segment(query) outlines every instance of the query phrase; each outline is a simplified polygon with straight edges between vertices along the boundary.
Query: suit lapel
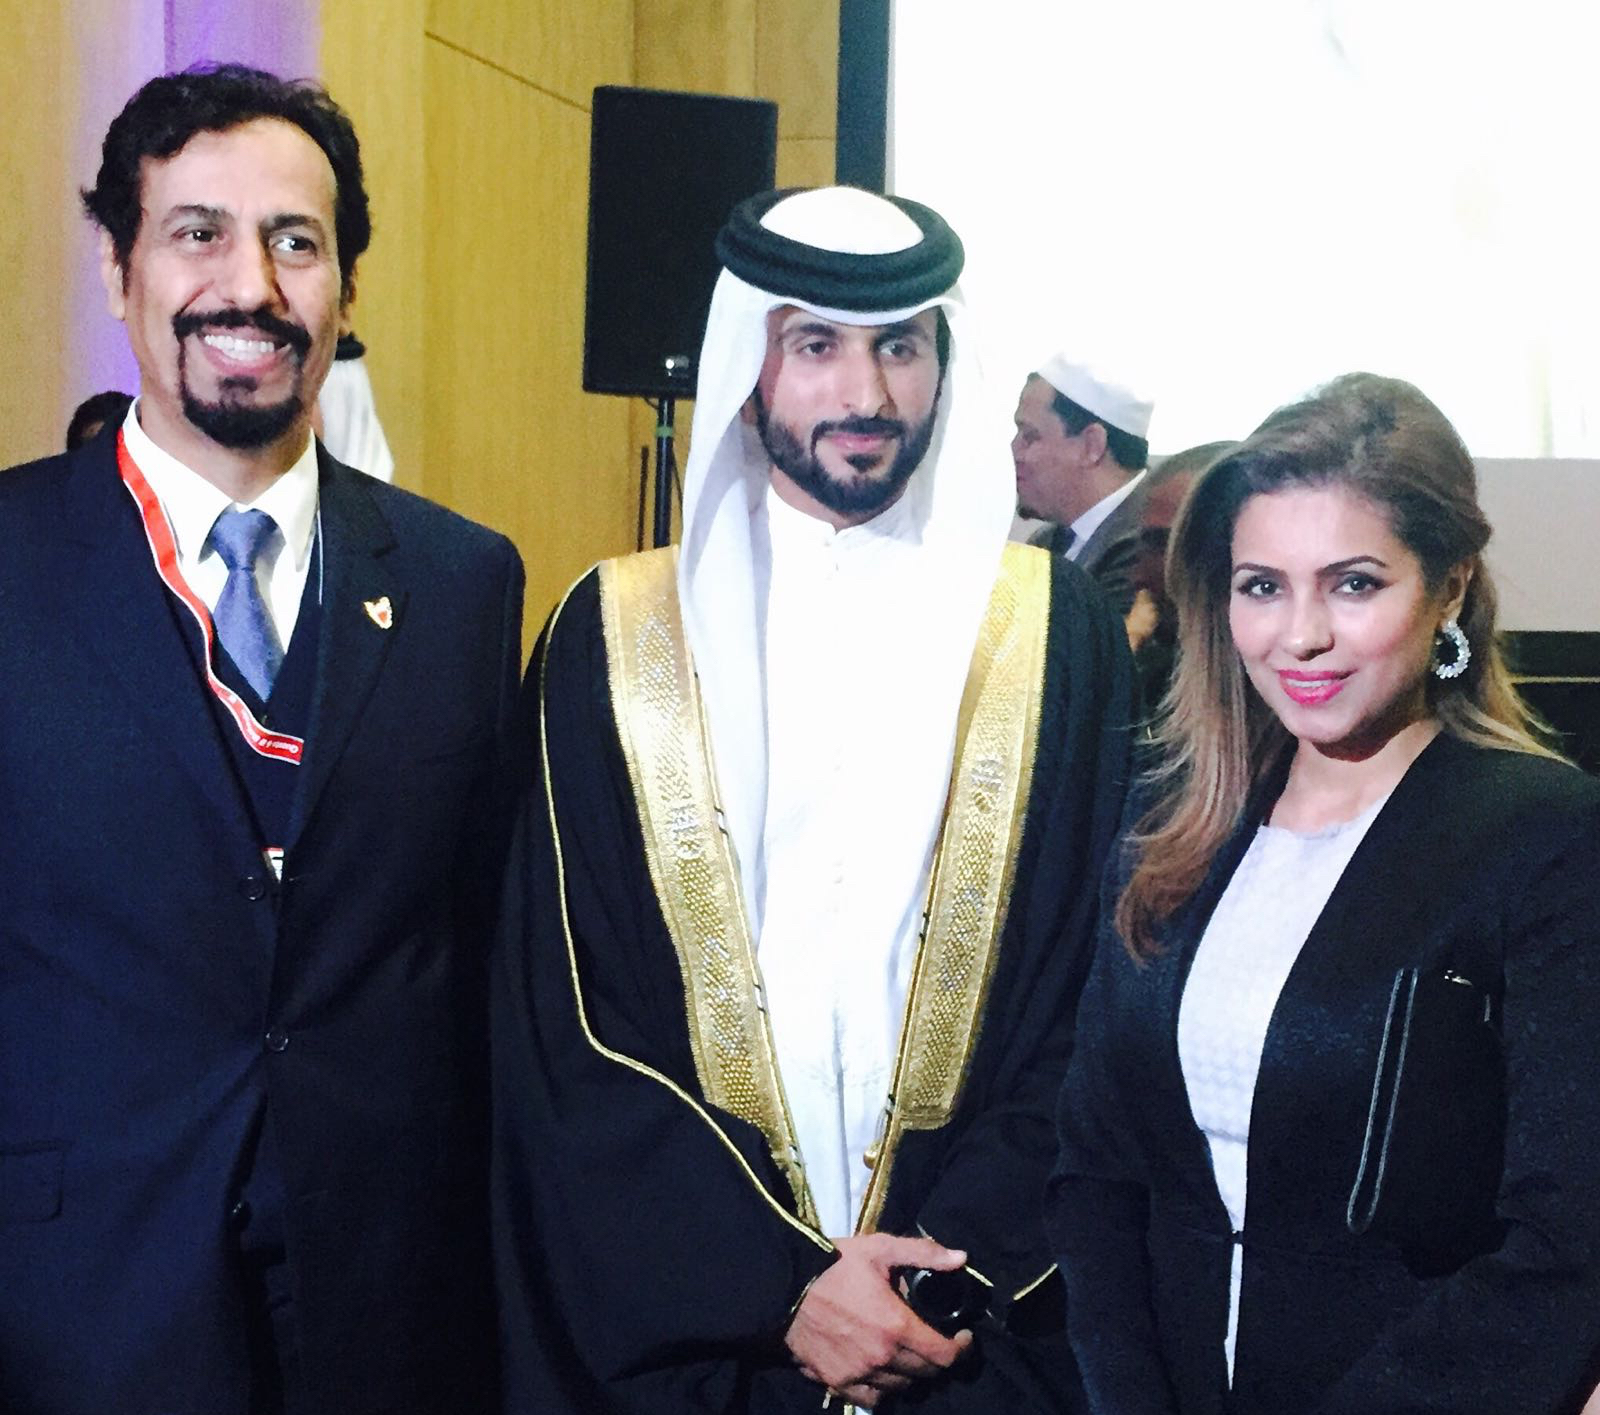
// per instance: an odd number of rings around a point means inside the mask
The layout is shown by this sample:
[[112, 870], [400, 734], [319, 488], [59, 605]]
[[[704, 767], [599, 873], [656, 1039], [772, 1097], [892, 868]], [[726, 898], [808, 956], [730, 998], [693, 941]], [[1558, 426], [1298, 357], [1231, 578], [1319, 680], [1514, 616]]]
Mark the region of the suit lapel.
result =
[[1142, 509], [1144, 486], [1141, 480], [1089, 535], [1075, 559], [1086, 570], [1091, 571], [1101, 556], [1116, 542], [1138, 526]]
[[394, 638], [405, 633], [405, 592], [386, 556], [395, 543], [391, 529], [359, 475], [335, 462], [319, 444], [319, 501], [322, 580], [322, 625], [303, 773], [296, 790], [287, 844], [290, 849], [302, 834], [362, 714]]
[[237, 777], [190, 648], [176, 618], [174, 604], [160, 580], [135, 506], [116, 469], [114, 438], [101, 437], [76, 456], [61, 486], [63, 536], [77, 546], [57, 587], [63, 620], [74, 641], [106, 668], [132, 721], [192, 780], [232, 829], [255, 836]]

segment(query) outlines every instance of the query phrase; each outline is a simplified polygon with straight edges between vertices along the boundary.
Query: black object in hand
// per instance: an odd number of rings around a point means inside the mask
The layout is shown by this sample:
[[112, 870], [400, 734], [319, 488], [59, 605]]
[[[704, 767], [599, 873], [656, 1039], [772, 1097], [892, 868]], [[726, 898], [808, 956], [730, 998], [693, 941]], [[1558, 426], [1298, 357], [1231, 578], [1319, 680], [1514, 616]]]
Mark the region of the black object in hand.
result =
[[964, 1329], [972, 1329], [987, 1314], [988, 1290], [968, 1271], [961, 1269], [946, 1271], [922, 1268], [899, 1270], [906, 1301], [919, 1318], [945, 1336], [951, 1336]]

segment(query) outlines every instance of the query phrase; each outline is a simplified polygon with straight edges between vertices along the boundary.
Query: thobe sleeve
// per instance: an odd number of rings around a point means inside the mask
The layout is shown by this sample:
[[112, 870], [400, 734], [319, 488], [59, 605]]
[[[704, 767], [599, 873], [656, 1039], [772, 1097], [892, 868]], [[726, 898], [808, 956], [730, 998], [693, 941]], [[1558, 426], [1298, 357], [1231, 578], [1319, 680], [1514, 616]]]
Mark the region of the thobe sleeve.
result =
[[596, 582], [592, 574], [573, 591], [536, 648], [524, 696], [537, 743], [537, 779], [523, 800], [508, 877], [495, 988], [495, 1160], [493, 1181], [508, 1409], [531, 1411], [591, 1409], [595, 1385], [678, 1369], [695, 1392], [674, 1398], [673, 1409], [721, 1409], [740, 1360], [782, 1360], [781, 1336], [804, 1289], [833, 1259], [832, 1245], [794, 1217], [783, 1180], [755, 1129], [701, 1101], [688, 1042], [682, 979], [643, 857], [638, 820], [612, 715]]
[[1436, 1415], [1491, 1406], [1502, 1415], [1537, 1415], [1578, 1409], [1597, 1378], [1595, 1336], [1600, 1305], [1600, 1164], [1596, 1164], [1594, 1137], [1600, 1134], [1600, 1088], [1593, 1083], [1595, 1018], [1600, 979], [1600, 808], [1571, 814], [1567, 849], [1527, 875], [1523, 891], [1505, 906], [1503, 1033], [1507, 1095], [1507, 1123], [1504, 1166], [1496, 1207], [1506, 1235], [1499, 1246], [1432, 1284], [1428, 1296], [1387, 1328], [1315, 1407], [1316, 1415], [1360, 1415], [1380, 1409], [1393, 1415]]

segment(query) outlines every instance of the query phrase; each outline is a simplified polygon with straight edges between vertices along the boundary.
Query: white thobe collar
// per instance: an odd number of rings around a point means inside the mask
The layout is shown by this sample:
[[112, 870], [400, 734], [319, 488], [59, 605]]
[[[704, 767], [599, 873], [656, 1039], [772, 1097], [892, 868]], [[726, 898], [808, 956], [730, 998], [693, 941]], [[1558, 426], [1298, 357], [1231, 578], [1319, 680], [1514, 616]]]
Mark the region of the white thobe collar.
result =
[[774, 548], [827, 548], [840, 557], [869, 555], [888, 542], [914, 546], [921, 541], [907, 499], [903, 496], [877, 516], [861, 524], [840, 528], [789, 504], [769, 485], [765, 503]]

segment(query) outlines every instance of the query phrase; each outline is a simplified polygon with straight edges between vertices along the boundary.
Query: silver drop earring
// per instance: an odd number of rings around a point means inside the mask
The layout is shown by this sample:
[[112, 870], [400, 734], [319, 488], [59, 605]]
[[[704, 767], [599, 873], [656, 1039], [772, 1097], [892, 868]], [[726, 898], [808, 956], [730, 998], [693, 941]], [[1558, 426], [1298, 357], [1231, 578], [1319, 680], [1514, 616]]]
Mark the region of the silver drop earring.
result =
[[[1455, 619], [1451, 617], [1441, 625], [1435, 640], [1435, 651], [1432, 672], [1442, 680], [1449, 680], [1460, 676], [1466, 669], [1471, 659], [1471, 644]], [[1447, 660], [1440, 659], [1439, 652], [1446, 642], [1453, 648], [1453, 656]]]

